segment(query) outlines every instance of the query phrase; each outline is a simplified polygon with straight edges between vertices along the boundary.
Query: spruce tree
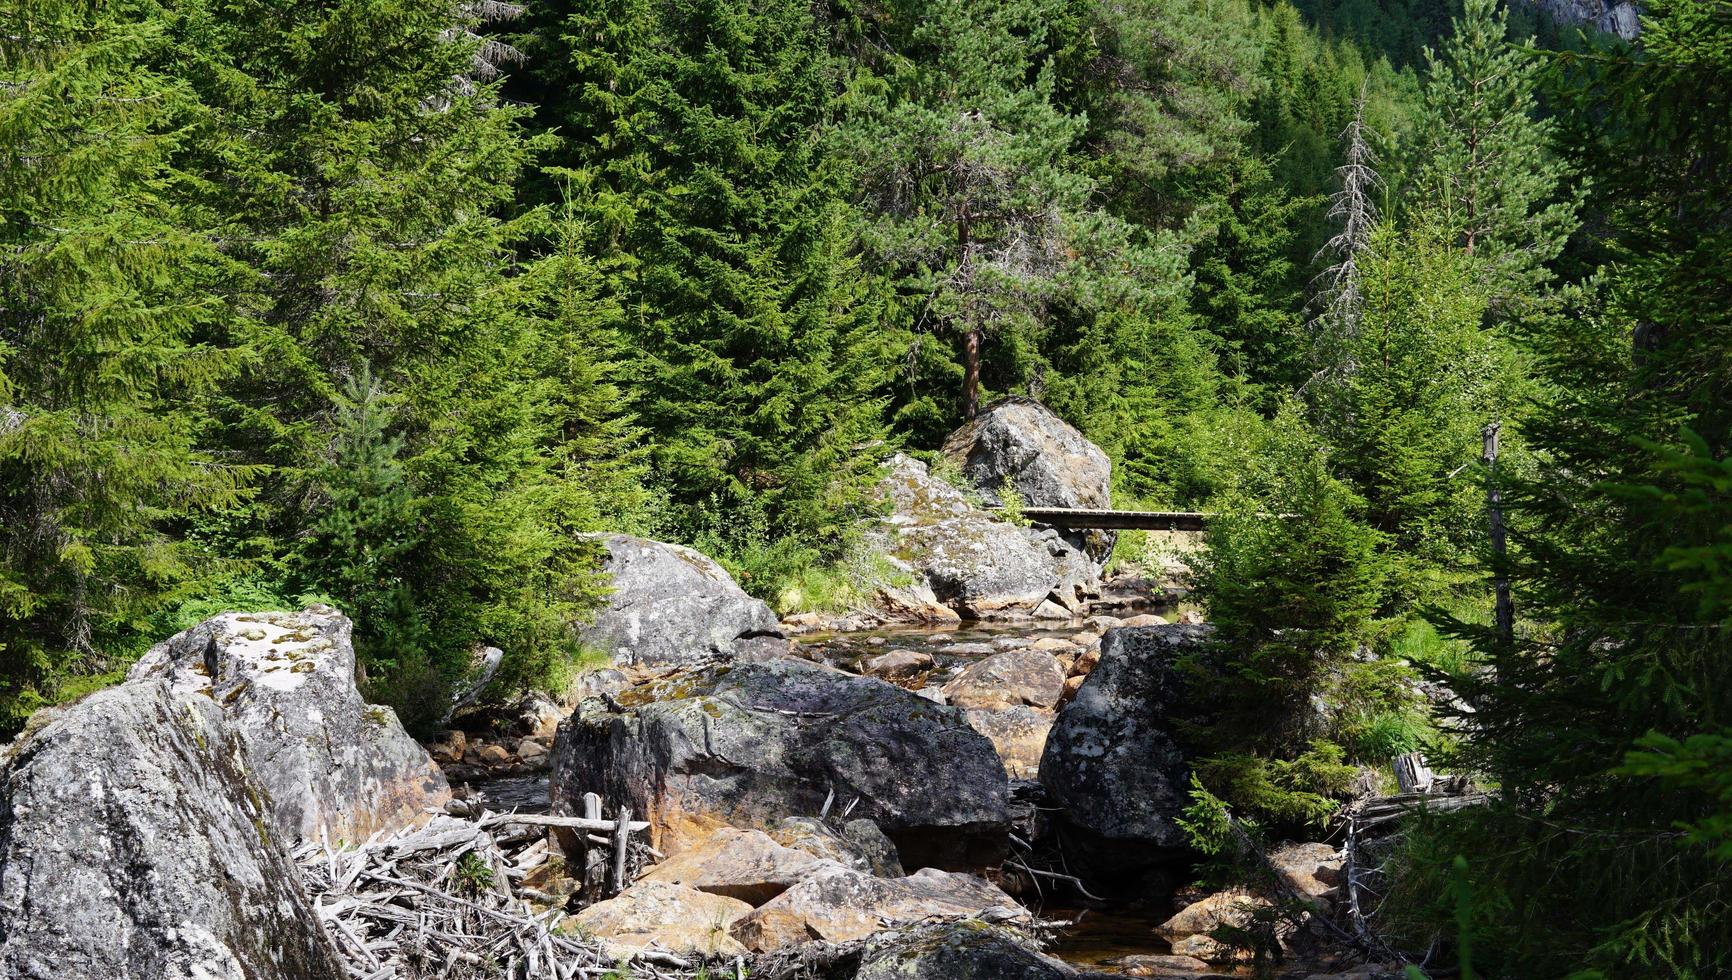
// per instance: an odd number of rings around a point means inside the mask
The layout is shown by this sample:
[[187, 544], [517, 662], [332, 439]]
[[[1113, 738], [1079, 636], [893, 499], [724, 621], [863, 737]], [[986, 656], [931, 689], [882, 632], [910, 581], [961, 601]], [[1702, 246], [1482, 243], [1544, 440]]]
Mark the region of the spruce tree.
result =
[[[790, 4], [743, 5], [712, 0], [614, 0], [601, 4], [553, 4], [539, 11], [524, 44], [534, 73], [530, 89], [546, 96], [539, 119], [563, 136], [552, 158], [577, 177], [577, 199], [612, 300], [623, 307], [638, 418], [649, 435], [654, 473], [676, 507], [672, 531], [689, 539], [708, 530], [734, 538], [732, 511], [760, 513], [766, 534], [834, 547], [836, 527], [870, 462], [856, 447], [882, 435], [880, 392], [888, 362], [875, 324], [874, 301], [852, 257], [842, 187], [819, 153], [839, 80], [810, 9]], [[734, 550], [763, 544], [736, 540], [719, 544]]]
[[[491, 643], [507, 651], [500, 683], [520, 686], [540, 680], [572, 649], [571, 625], [594, 598], [593, 555], [569, 534], [562, 501], [576, 488], [561, 483], [559, 413], [538, 370], [545, 362], [537, 298], [514, 250], [541, 217], [508, 218], [514, 186], [533, 148], [521, 126], [527, 110], [500, 102], [476, 15], [445, 2], [347, 0], [314, 7], [239, 0], [216, 17], [188, 8], [178, 24], [188, 76], [210, 109], [183, 161], [201, 177], [199, 205], [221, 232], [227, 254], [240, 269], [228, 287], [235, 310], [225, 336], [251, 355], [251, 370], [224, 391], [222, 440], [229, 452], [275, 467], [275, 476], [256, 508], [233, 513], [219, 536], [236, 551], [255, 548], [294, 585], [315, 593], [344, 584], [346, 606], [357, 613], [357, 646], [380, 696], [397, 703], [409, 725], [424, 728], [442, 714], [442, 687], [468, 668], [472, 648]], [[368, 377], [369, 421], [397, 440], [390, 493], [404, 522], [388, 545], [350, 554], [299, 546], [331, 535], [370, 492], [341, 473], [356, 441], [349, 389]], [[343, 563], [373, 561], [365, 575]]]
[[1647, 7], [1642, 47], [1563, 60], [1570, 81], [1568, 123], [1598, 180], [1588, 208], [1617, 264], [1530, 318], [1526, 328], [1546, 385], [1524, 427], [1542, 463], [1529, 479], [1512, 480], [1505, 488], [1514, 532], [1509, 575], [1521, 625], [1511, 643], [1492, 630], [1471, 631], [1492, 669], [1464, 680], [1466, 741], [1458, 764], [1478, 768], [1500, 784], [1492, 806], [1439, 827], [1403, 886], [1405, 899], [1447, 919], [1432, 899], [1450, 855], [1463, 853], [1482, 905], [1473, 921], [1484, 966], [1509, 975], [1556, 975], [1591, 969], [1604, 976], [1711, 977], [1732, 971], [1732, 881], [1703, 828], [1726, 811], [1713, 774], [1691, 766], [1705, 757], [1712, 737], [1732, 722], [1732, 653], [1724, 607], [1710, 600], [1714, 575], [1693, 556], [1709, 556], [1723, 543], [1728, 504], [1714, 474], [1732, 450], [1732, 288], [1723, 272], [1732, 262], [1732, 229], [1723, 203], [1732, 195], [1732, 88], [1724, 4], [1694, 0], [1659, 0]]
[[178, 201], [187, 176], [174, 161], [203, 112], [191, 90], [162, 67], [171, 58], [166, 12], [155, 4], [111, 5], [37, 0], [7, 1], [0, 10], [0, 212], [0, 525], [0, 727], [16, 721], [67, 676], [109, 669], [117, 646], [133, 642], [130, 632], [183, 585], [200, 557], [177, 532], [189, 515], [235, 502], [246, 471], [202, 450], [203, 396], [234, 373], [233, 356], [204, 340], [224, 309], [213, 291], [223, 260]]

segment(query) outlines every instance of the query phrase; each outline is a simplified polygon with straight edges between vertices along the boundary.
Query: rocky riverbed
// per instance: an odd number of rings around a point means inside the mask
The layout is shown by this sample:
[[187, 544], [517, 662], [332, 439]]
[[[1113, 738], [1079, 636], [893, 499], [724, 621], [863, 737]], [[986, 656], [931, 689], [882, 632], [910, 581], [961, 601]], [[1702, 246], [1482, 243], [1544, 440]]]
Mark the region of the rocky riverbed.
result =
[[1177, 823], [1187, 797], [1188, 761], [1174, 730], [1201, 707], [1182, 698], [1175, 664], [1206, 649], [1210, 630], [1160, 582], [1102, 579], [1103, 541], [1009, 522], [986, 509], [987, 496], [1014, 489], [1031, 504], [1108, 500], [1105, 459], [1036, 405], [997, 405], [945, 446], [977, 493], [938, 479], [925, 464], [898, 455], [884, 467], [885, 518], [873, 532], [893, 570], [867, 606], [844, 615], [777, 618], [706, 555], [622, 534], [601, 537], [615, 591], [582, 636], [609, 659], [570, 686], [505, 705], [471, 706], [502, 651], [477, 652], [482, 678], [454, 698], [452, 727], [424, 747], [409, 739], [391, 711], [361, 699], [349, 621], [334, 609], [224, 614], [168, 639], [140, 660], [123, 685], [40, 715], [6, 752], [0, 792], [0, 976], [45, 980], [87, 976], [267, 980], [606, 976], [622, 963], [636, 977], [744, 976], [820, 980], [1239, 976], [1244, 956], [1220, 937], [1281, 902], [1285, 976], [1380, 977], [1388, 970], [1342, 963], [1323, 929], [1343, 884], [1343, 857], [1332, 843], [1294, 842], [1270, 850], [1268, 882], [1255, 893], [1189, 890], [1194, 858]]

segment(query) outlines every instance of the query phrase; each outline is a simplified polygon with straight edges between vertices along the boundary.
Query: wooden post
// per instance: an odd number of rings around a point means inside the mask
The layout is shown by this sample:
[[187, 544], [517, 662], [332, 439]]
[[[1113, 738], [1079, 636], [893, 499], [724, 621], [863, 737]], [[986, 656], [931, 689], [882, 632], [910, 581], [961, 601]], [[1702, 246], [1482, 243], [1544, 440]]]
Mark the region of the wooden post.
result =
[[1501, 495], [1497, 483], [1496, 461], [1498, 456], [1500, 423], [1492, 422], [1482, 431], [1483, 445], [1482, 457], [1487, 464], [1487, 496], [1491, 543], [1495, 573], [1495, 625], [1502, 643], [1507, 647], [1513, 643], [1513, 610], [1510, 592], [1510, 584], [1504, 565], [1506, 554], [1506, 535], [1501, 506]]
[[[592, 901], [600, 897], [606, 883], [607, 855], [597, 846], [587, 841], [587, 831], [579, 838], [584, 840], [583, 851], [582, 883], [586, 893]], [[582, 796], [583, 814], [585, 818], [598, 821], [602, 819], [602, 801], [598, 794], [591, 792]]]
[[1392, 761], [1392, 768], [1401, 793], [1428, 793], [1435, 780], [1433, 772], [1429, 769], [1420, 753], [1412, 752], [1396, 756]]
[[622, 806], [619, 812], [613, 842], [612, 866], [610, 882], [610, 895], [616, 895], [626, 887], [626, 870], [630, 829], [630, 820], [631, 812], [629, 808]]

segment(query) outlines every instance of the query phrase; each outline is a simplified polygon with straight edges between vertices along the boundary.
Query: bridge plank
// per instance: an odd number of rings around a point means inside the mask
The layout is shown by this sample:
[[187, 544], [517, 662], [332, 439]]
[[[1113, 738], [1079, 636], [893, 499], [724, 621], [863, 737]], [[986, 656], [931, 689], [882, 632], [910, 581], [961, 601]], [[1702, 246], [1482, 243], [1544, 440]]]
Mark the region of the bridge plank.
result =
[[1191, 531], [1203, 531], [1208, 518], [1215, 515], [1204, 512], [1134, 511], [1067, 508], [1046, 508], [1024, 507], [1020, 513], [1029, 521], [1067, 529], [1129, 529]]

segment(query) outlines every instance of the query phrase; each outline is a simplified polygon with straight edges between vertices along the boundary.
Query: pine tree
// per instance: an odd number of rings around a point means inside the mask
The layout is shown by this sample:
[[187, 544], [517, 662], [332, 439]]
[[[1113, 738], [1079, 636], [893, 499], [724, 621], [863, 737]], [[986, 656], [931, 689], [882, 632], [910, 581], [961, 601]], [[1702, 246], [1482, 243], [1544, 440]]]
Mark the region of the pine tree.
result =
[[193, 92], [160, 66], [168, 57], [167, 14], [154, 4], [102, 5], [41, 0], [0, 5], [0, 206], [0, 516], [0, 726], [22, 717], [67, 676], [110, 669], [117, 644], [131, 643], [130, 630], [185, 583], [199, 557], [175, 531], [190, 514], [234, 503], [246, 472], [201, 450], [202, 397], [233, 373], [233, 356], [203, 339], [224, 311], [210, 292], [222, 259], [178, 203], [177, 189], [187, 179], [173, 161], [202, 112]]
[[889, 79], [860, 86], [862, 103], [844, 139], [859, 168], [865, 206], [874, 219], [867, 231], [868, 253], [894, 278], [905, 313], [921, 331], [940, 332], [961, 348], [959, 417], [972, 419], [980, 403], [984, 349], [990, 336], [1011, 349], [1028, 346], [1073, 249], [1089, 247], [1082, 237], [1094, 182], [1066, 163], [1084, 122], [1054, 104], [1055, 75], [1050, 61], [1030, 61], [1046, 42], [1043, 5], [1036, 0], [994, 5], [946, 0], [904, 15], [911, 58]]
[[1585, 188], [1554, 150], [1555, 123], [1537, 116], [1537, 91], [1543, 63], [1508, 43], [1508, 12], [1495, 0], [1465, 0], [1463, 14], [1454, 21], [1454, 32], [1440, 51], [1427, 50], [1427, 78], [1418, 133], [1427, 134], [1412, 190], [1416, 209], [1437, 209], [1463, 249], [1480, 261], [1496, 302], [1528, 292], [1548, 279], [1547, 264], [1556, 259], [1577, 225], [1576, 214]]

